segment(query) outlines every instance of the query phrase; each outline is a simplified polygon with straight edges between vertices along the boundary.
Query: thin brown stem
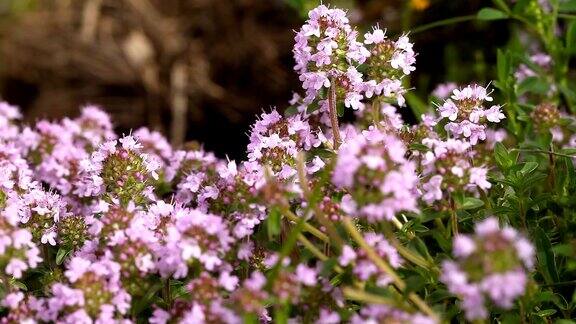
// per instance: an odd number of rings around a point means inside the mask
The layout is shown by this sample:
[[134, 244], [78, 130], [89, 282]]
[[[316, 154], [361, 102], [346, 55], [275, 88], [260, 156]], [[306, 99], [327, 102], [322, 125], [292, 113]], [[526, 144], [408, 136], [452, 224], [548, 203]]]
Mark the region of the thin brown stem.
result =
[[454, 200], [451, 196], [449, 199], [450, 207], [450, 220], [452, 229], [452, 233], [453, 235], [457, 235], [459, 234], [458, 225], [458, 221], [456, 213], [456, 209]]
[[7, 275], [3, 274], [0, 278], [1, 278], [4, 288], [5, 292], [5, 295], [9, 293], [10, 293], [11, 288], [9, 278]]
[[162, 290], [162, 295], [163, 293], [164, 301], [170, 306], [168, 307], [172, 307], [172, 303], [170, 281], [168, 278], [164, 283]]
[[331, 80], [331, 85], [329, 89], [328, 104], [329, 108], [329, 112], [331, 123], [333, 134], [333, 142], [334, 150], [337, 150], [341, 142], [339, 125], [338, 120], [336, 102], [336, 93], [335, 80]]

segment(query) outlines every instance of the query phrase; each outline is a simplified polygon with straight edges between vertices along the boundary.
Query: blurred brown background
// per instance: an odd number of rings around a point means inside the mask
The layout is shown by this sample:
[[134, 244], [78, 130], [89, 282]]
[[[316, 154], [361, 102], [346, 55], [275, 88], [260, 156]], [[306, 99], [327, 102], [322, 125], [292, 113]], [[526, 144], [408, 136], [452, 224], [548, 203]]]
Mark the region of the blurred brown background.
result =
[[[301, 91], [297, 76], [292, 69], [293, 63], [291, 54], [294, 32], [304, 20], [307, 10], [317, 5], [319, 1], [303, 0], [0, 0], [0, 94], [5, 101], [21, 106], [28, 121], [77, 115], [79, 106], [88, 103], [98, 104], [112, 114], [118, 131], [124, 133], [144, 125], [163, 132], [177, 145], [190, 140], [202, 141], [207, 149], [236, 158], [243, 157], [249, 127], [258, 113], [271, 107], [285, 108], [294, 91]], [[467, 22], [412, 34], [419, 61], [411, 82], [419, 89], [415, 93], [423, 98], [439, 81], [489, 81], [496, 47], [505, 44], [508, 30], [505, 24], [480, 24], [476, 22]], [[490, 1], [374, 0], [361, 1], [344, 0], [331, 2], [348, 9], [351, 18], [363, 28], [377, 22], [393, 35], [434, 21], [461, 15], [472, 15]], [[464, 71], [460, 68], [464, 64], [470, 67]]]

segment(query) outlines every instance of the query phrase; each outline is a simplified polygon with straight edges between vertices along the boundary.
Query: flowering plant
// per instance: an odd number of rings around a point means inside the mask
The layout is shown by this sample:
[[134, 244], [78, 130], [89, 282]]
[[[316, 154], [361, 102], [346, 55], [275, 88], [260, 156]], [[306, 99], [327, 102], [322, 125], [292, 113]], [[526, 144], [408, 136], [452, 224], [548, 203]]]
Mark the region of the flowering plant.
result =
[[[401, 116], [408, 88], [405, 77], [415, 70], [416, 53], [407, 33], [392, 39], [378, 26], [363, 34], [353, 27], [342, 10], [321, 5], [309, 12], [309, 18], [295, 36], [294, 58], [305, 95], [296, 97], [284, 116], [275, 109], [261, 115], [250, 130], [246, 161], [226, 161], [203, 149], [185, 151], [171, 146], [161, 134], [144, 128], [122, 137], [113, 132], [109, 115], [95, 106], [84, 107], [79, 118], [25, 125], [16, 106], [0, 103], [0, 315], [1, 323], [38, 322], [73, 323], [262, 323], [445, 323], [462, 321], [516, 323], [572, 323], [569, 319], [576, 315], [574, 280], [576, 276], [576, 194], [574, 97], [563, 74], [553, 73], [557, 65], [569, 64], [553, 54], [534, 54], [522, 62], [507, 54], [499, 53], [497, 92], [488, 85], [441, 85], [433, 92], [430, 108], [413, 126], [404, 122]], [[518, 0], [514, 10], [498, 0], [510, 12], [484, 9], [479, 18], [523, 17], [543, 11]], [[566, 46], [547, 36], [545, 23], [541, 35], [548, 50], [571, 52], [571, 35]], [[549, 91], [533, 93], [523, 83], [555, 80]], [[339, 109], [354, 109], [356, 121], [342, 125]]]

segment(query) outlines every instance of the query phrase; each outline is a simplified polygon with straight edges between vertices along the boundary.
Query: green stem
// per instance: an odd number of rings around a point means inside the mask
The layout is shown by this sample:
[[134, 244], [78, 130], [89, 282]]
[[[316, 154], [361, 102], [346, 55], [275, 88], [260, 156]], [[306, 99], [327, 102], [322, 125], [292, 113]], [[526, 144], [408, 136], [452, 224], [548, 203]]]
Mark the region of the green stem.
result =
[[342, 291], [344, 295], [347, 299], [366, 303], [371, 304], [380, 304], [393, 306], [395, 308], [405, 309], [404, 306], [391, 299], [369, 293], [362, 290], [357, 289], [350, 287], [343, 287]]
[[440, 218], [435, 218], [434, 220], [436, 225], [438, 226], [444, 235], [447, 235], [447, 231], [446, 227]]
[[304, 153], [300, 152], [297, 156], [297, 171], [300, 185], [304, 195], [308, 202], [312, 206], [315, 215], [321, 225], [325, 227], [328, 234], [337, 247], [341, 247], [344, 243], [332, 222], [328, 219], [324, 213], [318, 206], [317, 202], [313, 198], [308, 182], [305, 169], [305, 160]]
[[[320, 260], [325, 261], [329, 259], [329, 257], [318, 249], [318, 248], [303, 235], [299, 233], [298, 238], [298, 239], [302, 245], [307, 248], [310, 252]], [[336, 265], [335, 264], [334, 270], [339, 273], [343, 273], [343, 269], [340, 266]]]
[[559, 13], [558, 16], [558, 18], [569, 19], [576, 19], [576, 15], [571, 14]]
[[[406, 284], [398, 275], [391, 266], [382, 259], [364, 239], [349, 217], [344, 217], [342, 223], [350, 235], [364, 251], [368, 257], [377, 267], [391, 278], [394, 285], [399, 291], [404, 292], [406, 288]], [[439, 318], [435, 312], [417, 295], [414, 293], [408, 293], [408, 297], [416, 307], [426, 314], [435, 319]]]
[[572, 280], [574, 281], [567, 281], [559, 282], [548, 284], [543, 284], [540, 286], [545, 287], [549, 287], [566, 286], [576, 286], [576, 280]]
[[[310, 233], [319, 239], [325, 242], [329, 242], [329, 239], [327, 235], [326, 235], [316, 228], [312, 226], [306, 222], [304, 222], [303, 227], [305, 231]], [[296, 215], [291, 211], [287, 208], [283, 208], [282, 211], [283, 215], [290, 220], [294, 222], [299, 222], [302, 218]]]
[[394, 235], [391, 229], [387, 226], [385, 226], [384, 229], [387, 238], [400, 254], [404, 258], [418, 266], [428, 270], [432, 270], [433, 271], [438, 272], [439, 270], [429, 264], [424, 258], [407, 248], [402, 245]]
[[520, 315], [521, 323], [524, 324], [526, 323], [526, 319], [525, 321], [526, 315], [524, 303], [522, 299], [519, 300]]
[[414, 34], [426, 31], [431, 29], [450, 25], [469, 21], [472, 21], [476, 19], [476, 15], [468, 15], [464, 16], [461, 16], [449, 18], [442, 20], [437, 21], [419, 26], [412, 29], [411, 34]]
[[565, 154], [549, 151], [537, 149], [522, 149], [514, 148], [510, 150], [512, 150], [529, 153], [537, 153], [553, 155], [570, 158], [576, 158], [576, 155], [571, 155]]

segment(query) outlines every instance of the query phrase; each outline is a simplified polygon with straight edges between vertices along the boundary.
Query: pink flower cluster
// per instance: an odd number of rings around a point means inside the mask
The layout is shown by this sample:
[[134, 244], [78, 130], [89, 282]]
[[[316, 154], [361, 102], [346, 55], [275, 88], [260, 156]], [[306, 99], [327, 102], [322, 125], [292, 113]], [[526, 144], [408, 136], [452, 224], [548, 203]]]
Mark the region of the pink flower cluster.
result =
[[[260, 165], [269, 167], [273, 173], [282, 179], [288, 179], [292, 177], [296, 174], [295, 163], [295, 157], [299, 151], [307, 151], [322, 144], [317, 134], [311, 130], [310, 124], [298, 114], [284, 119], [275, 109], [269, 113], [262, 114], [260, 119], [255, 122], [250, 133], [250, 142], [247, 147], [248, 151], [248, 161], [253, 162], [258, 162]], [[316, 165], [315, 171], [323, 166], [322, 160], [315, 160]]]
[[346, 106], [356, 108], [360, 105], [361, 93], [363, 86], [362, 75], [355, 69], [355, 64], [362, 64], [370, 54], [363, 44], [357, 40], [357, 32], [351, 27], [344, 11], [339, 9], [331, 9], [321, 4], [320, 6], [310, 11], [309, 18], [295, 37], [294, 56], [296, 63], [295, 69], [300, 75], [300, 79], [303, 83], [303, 87], [306, 91], [305, 101], [309, 103], [315, 99], [322, 88], [328, 88], [334, 83], [346, 84]]
[[346, 141], [339, 149], [332, 179], [333, 184], [348, 191], [342, 198], [342, 209], [350, 215], [366, 217], [370, 222], [377, 222], [384, 219], [391, 220], [401, 211], [417, 211], [417, 198], [416, 188], [418, 181], [414, 163], [405, 158], [406, 150], [404, 143], [395, 136], [391, 134], [384, 133], [375, 127], [371, 127]]
[[470, 143], [461, 140], [453, 139], [449, 139], [444, 141], [436, 139], [427, 138], [422, 141], [430, 150], [424, 154], [421, 163], [423, 168], [422, 173], [421, 187], [422, 191], [422, 199], [429, 204], [439, 200], [446, 199], [448, 194], [458, 191], [465, 191], [477, 193], [479, 189], [484, 190], [491, 188], [491, 183], [487, 181], [487, 176], [488, 170], [484, 167], [479, 167], [472, 164], [473, 152]]
[[90, 158], [80, 161], [80, 181], [76, 193], [82, 197], [89, 197], [98, 196], [105, 192], [112, 193], [114, 198], [119, 198], [124, 205], [132, 200], [137, 201], [144, 201], [151, 197], [152, 181], [159, 179], [157, 171], [161, 166], [160, 161], [150, 155], [141, 152], [142, 146], [133, 136], [126, 136], [116, 140], [111, 140], [103, 143], [91, 154]]
[[[377, 286], [386, 287], [391, 283], [391, 278], [380, 270], [367, 256], [363, 250], [356, 251], [351, 247], [346, 245], [342, 247], [342, 252], [338, 260], [340, 265], [346, 267], [354, 263], [353, 272], [360, 280], [365, 281], [374, 280]], [[389, 263], [392, 268], [398, 268], [402, 266], [403, 261], [395, 248], [385, 239], [383, 235], [375, 233], [364, 233], [364, 239], [369, 246], [371, 246], [378, 255]]]
[[[309, 18], [296, 35], [293, 52], [296, 63], [295, 70], [299, 73], [303, 86], [306, 91], [304, 102], [308, 104], [317, 99], [325, 99], [326, 95], [322, 94], [323, 89], [335, 88], [336, 98], [342, 98], [345, 106], [356, 110], [363, 108], [363, 98], [370, 98], [375, 95], [387, 98], [396, 98], [398, 105], [404, 105], [405, 101], [402, 95], [404, 91], [400, 79], [415, 70], [415, 52], [406, 35], [402, 36], [395, 41], [388, 40], [383, 29], [376, 28], [371, 32], [364, 34], [364, 42], [358, 41], [358, 32], [351, 27], [344, 11], [321, 5], [309, 12]], [[369, 74], [365, 76], [357, 70], [360, 64], [365, 64], [368, 68]], [[324, 100], [320, 106], [325, 107], [328, 103]]]
[[[403, 291], [408, 285], [403, 280], [417, 267], [427, 268], [434, 258], [403, 244], [422, 229], [430, 206], [440, 207], [445, 200], [454, 208], [453, 196], [477, 195], [491, 188], [484, 152], [505, 138], [505, 132], [487, 128], [486, 121], [495, 123], [504, 118], [499, 106], [483, 109], [484, 101], [493, 101], [486, 89], [476, 85], [448, 91], [453, 94], [437, 111], [439, 117], [427, 113], [419, 124], [408, 128], [394, 105], [404, 105], [402, 78], [414, 71], [415, 53], [406, 35], [390, 41], [381, 28], [371, 29], [360, 43], [343, 10], [321, 6], [311, 11], [307, 22], [297, 34], [294, 55], [306, 95], [296, 112], [286, 117], [275, 110], [262, 114], [250, 129], [245, 161], [224, 160], [201, 148], [186, 150], [173, 148], [161, 134], [143, 127], [124, 137], [115, 134], [108, 114], [94, 106], [85, 107], [78, 118], [22, 124], [19, 109], [0, 102], [0, 281], [4, 286], [0, 322], [115, 323], [213, 323], [272, 322], [272, 315], [296, 323], [346, 323], [383, 322], [433, 324], [441, 320], [419, 295], [425, 290]], [[534, 252], [530, 243], [509, 226], [501, 230], [494, 217], [477, 224], [475, 234], [457, 236], [454, 242], [455, 261], [445, 261], [440, 277], [451, 293], [458, 296], [468, 319], [485, 318], [487, 299], [506, 309], [525, 292]], [[313, 108], [327, 106], [326, 90], [335, 91], [336, 101], [356, 110], [357, 121], [341, 127]], [[323, 127], [330, 125], [341, 128], [341, 139], [330, 143]], [[397, 227], [407, 235], [395, 238]], [[439, 276], [431, 270], [430, 279]]]
[[505, 118], [500, 106], [494, 105], [487, 109], [484, 108], [484, 102], [490, 102], [493, 100], [486, 88], [478, 85], [470, 85], [460, 89], [454, 89], [451, 98], [446, 100], [443, 105], [438, 107], [438, 112], [440, 116], [440, 120], [447, 119], [445, 128], [448, 133], [456, 138], [465, 138], [469, 140], [473, 146], [480, 140], [486, 140], [486, 122], [498, 123]]
[[512, 228], [507, 226], [500, 228], [497, 218], [490, 217], [476, 224], [474, 235], [459, 235], [454, 238], [453, 245], [453, 253], [456, 259], [455, 261], [445, 261], [442, 266], [441, 280], [446, 284], [450, 292], [458, 296], [461, 300], [461, 306], [465, 312], [467, 320], [485, 319], [488, 314], [485, 304], [487, 298], [496, 305], [505, 309], [510, 309], [517, 298], [524, 295], [529, 279], [526, 271], [532, 268], [534, 264], [535, 250], [531, 243]]
[[0, 273], [5, 279], [7, 275], [17, 278], [21, 278], [24, 272], [29, 269], [35, 268], [42, 260], [40, 256], [40, 251], [34, 241], [31, 233], [26, 229], [18, 227], [19, 219], [17, 212], [17, 206], [14, 206], [14, 202], [10, 198], [5, 204], [3, 210], [0, 214]]
[[367, 75], [369, 79], [365, 84], [365, 96], [370, 99], [373, 95], [382, 96], [386, 98], [395, 98], [398, 105], [402, 106], [406, 103], [403, 96], [404, 90], [401, 83], [401, 78], [415, 70], [416, 55], [407, 35], [402, 35], [395, 41], [389, 40], [382, 29], [378, 28], [374, 28], [372, 32], [366, 33], [364, 42], [369, 49], [371, 55], [366, 63], [368, 70]]

